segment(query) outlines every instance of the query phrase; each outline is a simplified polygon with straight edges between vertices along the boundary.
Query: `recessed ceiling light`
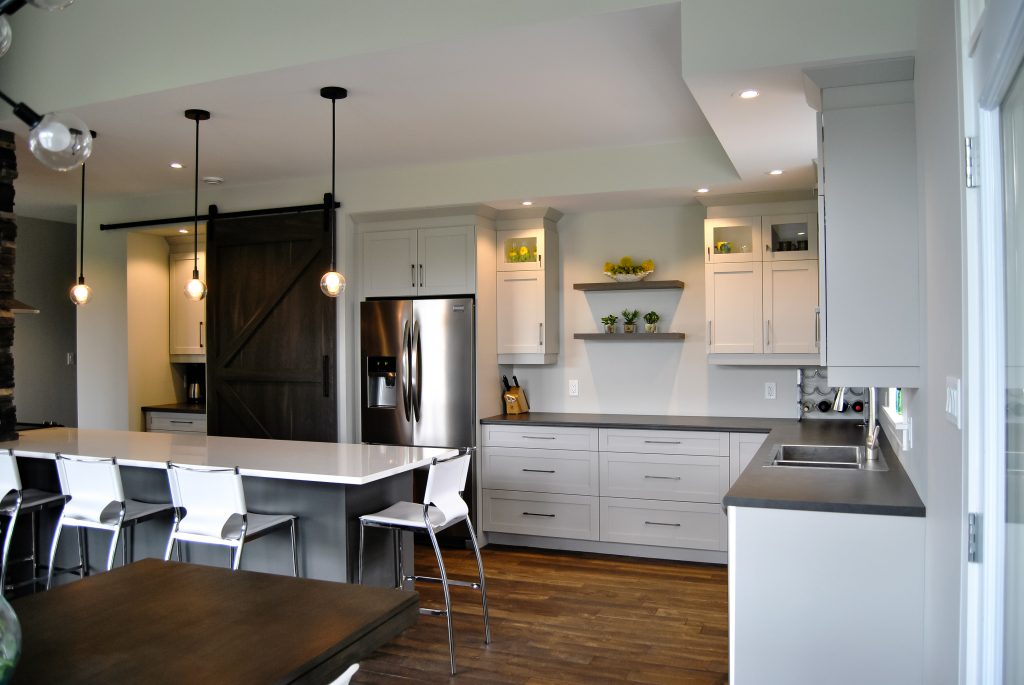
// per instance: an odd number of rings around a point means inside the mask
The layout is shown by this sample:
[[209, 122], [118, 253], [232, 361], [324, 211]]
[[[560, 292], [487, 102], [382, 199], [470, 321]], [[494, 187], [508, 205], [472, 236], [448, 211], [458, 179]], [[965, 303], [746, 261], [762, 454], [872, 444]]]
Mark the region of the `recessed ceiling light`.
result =
[[710, 189], [703, 187], [701, 188], [696, 189], [697, 194], [698, 193], [708, 193]]
[[181, 234], [186, 234], [188, 233], [188, 229], [186, 228], [179, 228], [178, 231]]
[[174, 169], [182, 169], [184, 165], [182, 163], [176, 162], [170, 162], [169, 166]]
[[521, 204], [524, 206], [532, 206], [533, 204], [533, 202], [528, 200], [524, 200]]
[[212, 185], [218, 185], [224, 183], [224, 178], [216, 176], [207, 176], [202, 178], [202, 180], [205, 184]]
[[781, 169], [774, 169], [770, 171], [769, 170], [768, 175], [779, 176], [777, 175], [781, 175], [785, 172]]
[[798, 232], [798, 234], [796, 235], [801, 236], [806, 235], [806, 232]]
[[746, 89], [739, 92], [738, 95], [741, 99], [750, 99], [757, 98], [760, 94], [758, 90], [754, 89]]

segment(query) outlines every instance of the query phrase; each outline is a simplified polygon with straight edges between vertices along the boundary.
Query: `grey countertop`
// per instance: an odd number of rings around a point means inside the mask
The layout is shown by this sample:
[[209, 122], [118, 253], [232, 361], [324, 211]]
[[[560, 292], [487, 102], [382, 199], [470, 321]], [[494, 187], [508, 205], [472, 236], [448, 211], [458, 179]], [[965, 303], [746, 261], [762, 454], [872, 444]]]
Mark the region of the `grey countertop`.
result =
[[879, 437], [889, 472], [800, 468], [763, 468], [770, 460], [773, 447], [778, 444], [862, 444], [865, 429], [854, 421], [830, 421], [713, 417], [549, 413], [535, 412], [526, 414], [495, 416], [482, 419], [481, 424], [493, 424], [693, 430], [768, 433], [767, 439], [724, 497], [722, 505], [727, 506], [924, 517], [926, 508], [883, 433]]
[[175, 403], [169, 404], [144, 406], [141, 408], [143, 412], [166, 412], [206, 414], [206, 408], [205, 402], [193, 403], [184, 402], [182, 403]]

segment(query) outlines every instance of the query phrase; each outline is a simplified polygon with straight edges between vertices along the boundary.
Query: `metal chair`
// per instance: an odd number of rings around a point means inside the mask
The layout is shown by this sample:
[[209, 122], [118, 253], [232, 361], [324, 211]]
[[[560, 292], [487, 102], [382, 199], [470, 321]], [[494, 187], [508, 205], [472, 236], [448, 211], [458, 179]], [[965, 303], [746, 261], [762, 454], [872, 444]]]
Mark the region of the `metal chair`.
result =
[[227, 468], [198, 467], [168, 462], [167, 467], [175, 513], [175, 518], [164, 559], [169, 560], [173, 549], [180, 561], [180, 542], [211, 544], [228, 547], [231, 569], [239, 569], [244, 544], [287, 525], [290, 529], [291, 539], [293, 575], [298, 578], [297, 516], [285, 514], [260, 514], [247, 512], [241, 476], [237, 467]]
[[133, 557], [134, 526], [172, 509], [171, 503], [149, 503], [125, 497], [118, 463], [115, 458], [84, 457], [57, 453], [56, 458], [62, 492], [68, 498], [57, 524], [52, 543], [47, 578], [47, 589], [51, 588], [57, 549], [64, 527], [77, 527], [79, 534], [79, 552], [83, 575], [88, 575], [90, 570], [85, 531], [92, 528], [113, 533], [107, 559], [107, 571], [113, 567], [115, 554], [122, 530], [129, 526], [130, 532], [122, 546], [122, 564], [126, 565]]
[[[62, 494], [23, 488], [15, 455], [13, 450], [5, 450], [0, 455], [0, 511], [0, 515], [8, 520], [3, 540], [2, 557], [0, 561], [0, 593], [27, 584], [37, 584], [41, 578], [37, 575], [40, 569], [37, 558], [38, 512], [46, 508], [59, 507], [64, 504], [66, 498]], [[8, 558], [18, 516], [29, 513], [31, 525], [31, 552], [29, 556], [15, 559]], [[32, 579], [8, 587], [6, 580], [7, 569], [10, 564], [32, 562]]]
[[349, 685], [350, 682], [355, 673], [359, 670], [360, 666], [359, 663], [353, 664], [329, 685]]
[[[422, 504], [400, 502], [379, 512], [360, 517], [360, 530], [357, 581], [362, 584], [364, 537], [365, 527], [388, 528], [395, 532], [396, 575], [396, 587], [401, 588], [406, 580], [440, 582], [444, 589], [445, 610], [420, 608], [422, 614], [447, 617], [451, 674], [456, 675], [455, 647], [449, 586], [469, 587], [480, 591], [485, 631], [485, 644], [491, 643], [484, 572], [476, 536], [468, 514], [468, 507], [460, 495], [465, 487], [473, 449], [468, 447], [463, 453], [446, 459], [434, 459], [431, 463]], [[447, 575], [436, 533], [463, 521], [467, 524], [478, 570], [478, 582], [450, 580]], [[424, 531], [428, 533], [439, 566], [440, 578], [413, 575], [405, 576], [403, 569], [401, 531]]]

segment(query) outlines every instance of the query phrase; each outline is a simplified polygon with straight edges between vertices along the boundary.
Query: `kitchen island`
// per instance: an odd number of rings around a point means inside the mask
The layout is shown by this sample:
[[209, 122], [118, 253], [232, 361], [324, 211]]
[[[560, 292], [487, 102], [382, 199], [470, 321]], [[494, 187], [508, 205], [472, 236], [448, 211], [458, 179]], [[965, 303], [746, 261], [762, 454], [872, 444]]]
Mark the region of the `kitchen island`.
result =
[[[199, 466], [240, 467], [248, 509], [263, 513], [289, 513], [298, 516], [300, 571], [304, 577], [327, 580], [350, 581], [354, 576], [358, 539], [358, 516], [376, 511], [398, 501], [412, 498], [412, 470], [428, 465], [433, 458], [455, 454], [452, 449], [234, 438], [182, 433], [172, 434], [65, 428], [51, 428], [23, 433], [16, 441], [0, 442], [0, 449], [12, 449], [17, 457], [53, 461], [55, 453], [97, 457], [116, 457], [121, 465], [126, 496], [147, 501], [171, 501], [165, 465], [169, 461]], [[243, 568], [290, 574], [289, 541], [286, 536], [269, 535], [245, 548]], [[171, 520], [157, 519], [139, 526], [135, 558], [164, 555]], [[383, 584], [391, 583], [392, 547], [385, 535], [376, 540], [367, 538], [368, 579]], [[27, 485], [57, 489], [55, 468], [29, 464], [24, 477]], [[192, 559], [224, 565], [224, 551], [193, 544], [187, 547]], [[411, 556], [412, 545], [404, 546]]]

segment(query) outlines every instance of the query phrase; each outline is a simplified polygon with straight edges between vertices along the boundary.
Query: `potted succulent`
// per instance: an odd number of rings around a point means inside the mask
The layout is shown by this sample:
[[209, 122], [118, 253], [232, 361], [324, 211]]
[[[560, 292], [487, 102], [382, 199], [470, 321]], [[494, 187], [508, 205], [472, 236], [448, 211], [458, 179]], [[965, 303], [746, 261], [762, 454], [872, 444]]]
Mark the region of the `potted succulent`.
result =
[[649, 311], [644, 315], [645, 325], [645, 331], [648, 333], [657, 333], [657, 324], [660, 319], [660, 315], [654, 311]]
[[640, 317], [640, 313], [638, 309], [630, 310], [627, 309], [622, 311], [623, 321], [623, 329], [624, 333], [636, 333], [636, 320]]
[[606, 333], [614, 333], [616, 324], [618, 320], [617, 315], [610, 314], [601, 318], [601, 322], [604, 324]]

